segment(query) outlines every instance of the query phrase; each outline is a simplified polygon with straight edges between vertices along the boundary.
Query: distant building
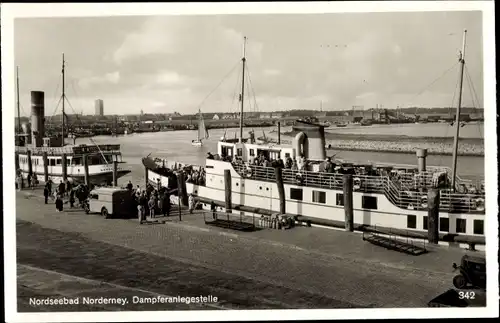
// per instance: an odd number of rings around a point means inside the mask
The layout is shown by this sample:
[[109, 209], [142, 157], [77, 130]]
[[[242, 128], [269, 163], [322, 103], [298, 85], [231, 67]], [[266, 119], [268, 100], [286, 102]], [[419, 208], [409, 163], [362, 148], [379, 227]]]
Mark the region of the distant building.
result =
[[99, 99], [95, 100], [95, 115], [98, 116], [103, 116], [104, 114], [103, 100]]

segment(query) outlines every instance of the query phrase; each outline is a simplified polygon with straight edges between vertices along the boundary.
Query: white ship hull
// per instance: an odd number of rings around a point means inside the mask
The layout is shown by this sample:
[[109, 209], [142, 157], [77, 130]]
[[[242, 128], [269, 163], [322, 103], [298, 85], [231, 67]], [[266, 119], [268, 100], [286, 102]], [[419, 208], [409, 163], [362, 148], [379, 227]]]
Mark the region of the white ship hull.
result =
[[[91, 183], [97, 183], [99, 184], [112, 181], [113, 177], [113, 163], [108, 164], [90, 165], [88, 167], [89, 172], [89, 176]], [[84, 166], [78, 165], [67, 165], [67, 178], [76, 183], [84, 183], [85, 179], [85, 173]], [[32, 156], [32, 172], [40, 183], [44, 182], [45, 175], [44, 171], [43, 158], [40, 156]], [[48, 173], [48, 177], [54, 182], [60, 182], [63, 178], [62, 165], [50, 165], [47, 167]], [[24, 162], [27, 158], [27, 155], [20, 154], [19, 168], [24, 179], [27, 178], [29, 170], [28, 163]], [[126, 169], [119, 163], [117, 169], [117, 177], [119, 178], [131, 172]]]
[[[207, 160], [206, 175], [206, 186], [202, 186], [186, 183], [187, 193], [209, 200], [224, 202], [225, 187], [224, 182], [224, 169], [230, 169], [232, 181], [232, 203], [238, 205], [269, 210], [279, 214], [280, 204], [277, 183], [244, 178], [234, 169], [231, 163], [214, 160]], [[353, 202], [354, 224], [403, 230], [417, 231], [427, 234], [427, 230], [424, 226], [428, 212], [424, 210], [415, 210], [399, 207], [390, 202], [384, 194], [353, 192]], [[286, 214], [298, 215], [328, 221], [345, 222], [344, 206], [337, 205], [337, 194], [343, 194], [342, 190], [328, 189], [285, 184]], [[458, 234], [472, 236], [483, 237], [483, 234], [474, 233], [475, 221], [484, 221], [484, 214], [440, 212], [439, 217], [444, 221], [448, 220], [448, 230], [439, 232], [446, 234]], [[148, 180], [156, 185], [159, 178], [162, 186], [168, 186], [168, 178], [148, 169]], [[377, 198], [377, 210], [362, 208], [362, 196], [372, 196]], [[313, 202], [313, 191], [325, 192], [325, 203]], [[297, 189], [302, 190], [303, 199], [299, 201], [290, 198], [291, 189]], [[457, 232], [457, 219], [465, 220], [465, 232]], [[415, 227], [408, 227], [408, 218], [415, 216]], [[209, 204], [203, 206], [209, 209]]]

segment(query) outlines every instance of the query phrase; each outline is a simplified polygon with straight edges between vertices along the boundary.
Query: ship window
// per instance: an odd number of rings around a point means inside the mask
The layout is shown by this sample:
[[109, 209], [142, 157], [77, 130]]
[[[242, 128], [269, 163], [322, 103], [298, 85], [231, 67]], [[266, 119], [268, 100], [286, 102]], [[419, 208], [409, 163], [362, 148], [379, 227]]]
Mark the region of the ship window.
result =
[[302, 201], [303, 197], [303, 190], [301, 189], [294, 188], [290, 188], [290, 198], [296, 200], [298, 200]]
[[456, 219], [456, 233], [466, 233], [466, 219]]
[[415, 229], [416, 227], [416, 215], [407, 215], [407, 228], [410, 228]]
[[377, 209], [377, 197], [369, 196], [362, 196], [362, 208], [367, 209]]
[[96, 199], [97, 200], [98, 199], [98, 195], [96, 194], [91, 194], [90, 197], [92, 199]]
[[325, 204], [326, 202], [326, 192], [321, 191], [317, 191], [313, 190], [312, 193], [312, 198], [313, 202], [317, 203], [321, 203]]
[[341, 206], [345, 205], [344, 204], [344, 195], [341, 193], [337, 193], [336, 196], [336, 205]]
[[61, 161], [63, 160], [59, 159], [56, 159], [56, 165], [61, 165]]
[[484, 221], [482, 220], [474, 220], [474, 229], [473, 233], [476, 234], [484, 234]]
[[237, 156], [242, 156], [242, 148], [237, 148]]
[[439, 230], [443, 232], [449, 232], [449, 218], [440, 218], [439, 221]]
[[426, 230], [428, 229], [428, 218], [427, 216], [423, 216], [423, 229]]
[[80, 157], [74, 157], [73, 160], [73, 165], [81, 165], [82, 163], [82, 158]]
[[250, 149], [249, 151], [249, 155], [251, 156], [255, 156], [255, 150], [254, 149]]

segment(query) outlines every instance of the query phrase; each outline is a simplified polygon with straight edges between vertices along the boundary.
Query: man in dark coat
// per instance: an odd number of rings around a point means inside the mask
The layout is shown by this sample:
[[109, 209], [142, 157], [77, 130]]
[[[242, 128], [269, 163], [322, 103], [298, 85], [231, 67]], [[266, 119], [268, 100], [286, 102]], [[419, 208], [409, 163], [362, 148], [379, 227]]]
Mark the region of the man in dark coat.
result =
[[61, 181], [58, 187], [58, 192], [61, 196], [61, 198], [64, 196], [65, 192], [65, 185], [62, 180]]
[[211, 210], [213, 215], [213, 219], [216, 219], [216, 205], [214, 201], [212, 201], [211, 204]]
[[127, 185], [127, 189], [130, 191], [132, 191], [133, 187], [133, 185], [130, 180], [129, 183]]
[[72, 185], [70, 181], [68, 180], [70, 179], [67, 179], [66, 184], [66, 193], [69, 194], [70, 194], [70, 193], [72, 189]]
[[48, 202], [49, 193], [48, 184], [46, 184], [44, 188], [44, 201], [46, 205]]

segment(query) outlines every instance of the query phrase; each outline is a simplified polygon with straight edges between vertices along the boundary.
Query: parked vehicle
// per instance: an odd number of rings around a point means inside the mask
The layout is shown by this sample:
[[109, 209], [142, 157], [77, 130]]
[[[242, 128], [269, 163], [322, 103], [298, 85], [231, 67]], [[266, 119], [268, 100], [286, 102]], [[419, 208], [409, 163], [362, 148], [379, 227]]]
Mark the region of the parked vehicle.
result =
[[470, 285], [473, 287], [486, 288], [486, 261], [484, 257], [480, 257], [474, 256], [464, 255], [461, 260], [461, 264], [458, 266], [455, 262], [453, 265], [454, 270], [459, 270], [460, 274], [455, 276], [453, 279], [453, 284], [457, 289], [462, 289]]
[[136, 217], [136, 206], [134, 197], [129, 190], [115, 187], [102, 187], [92, 190], [89, 195], [88, 206], [87, 213], [100, 213], [103, 217], [108, 218], [121, 216], [126, 217]]

